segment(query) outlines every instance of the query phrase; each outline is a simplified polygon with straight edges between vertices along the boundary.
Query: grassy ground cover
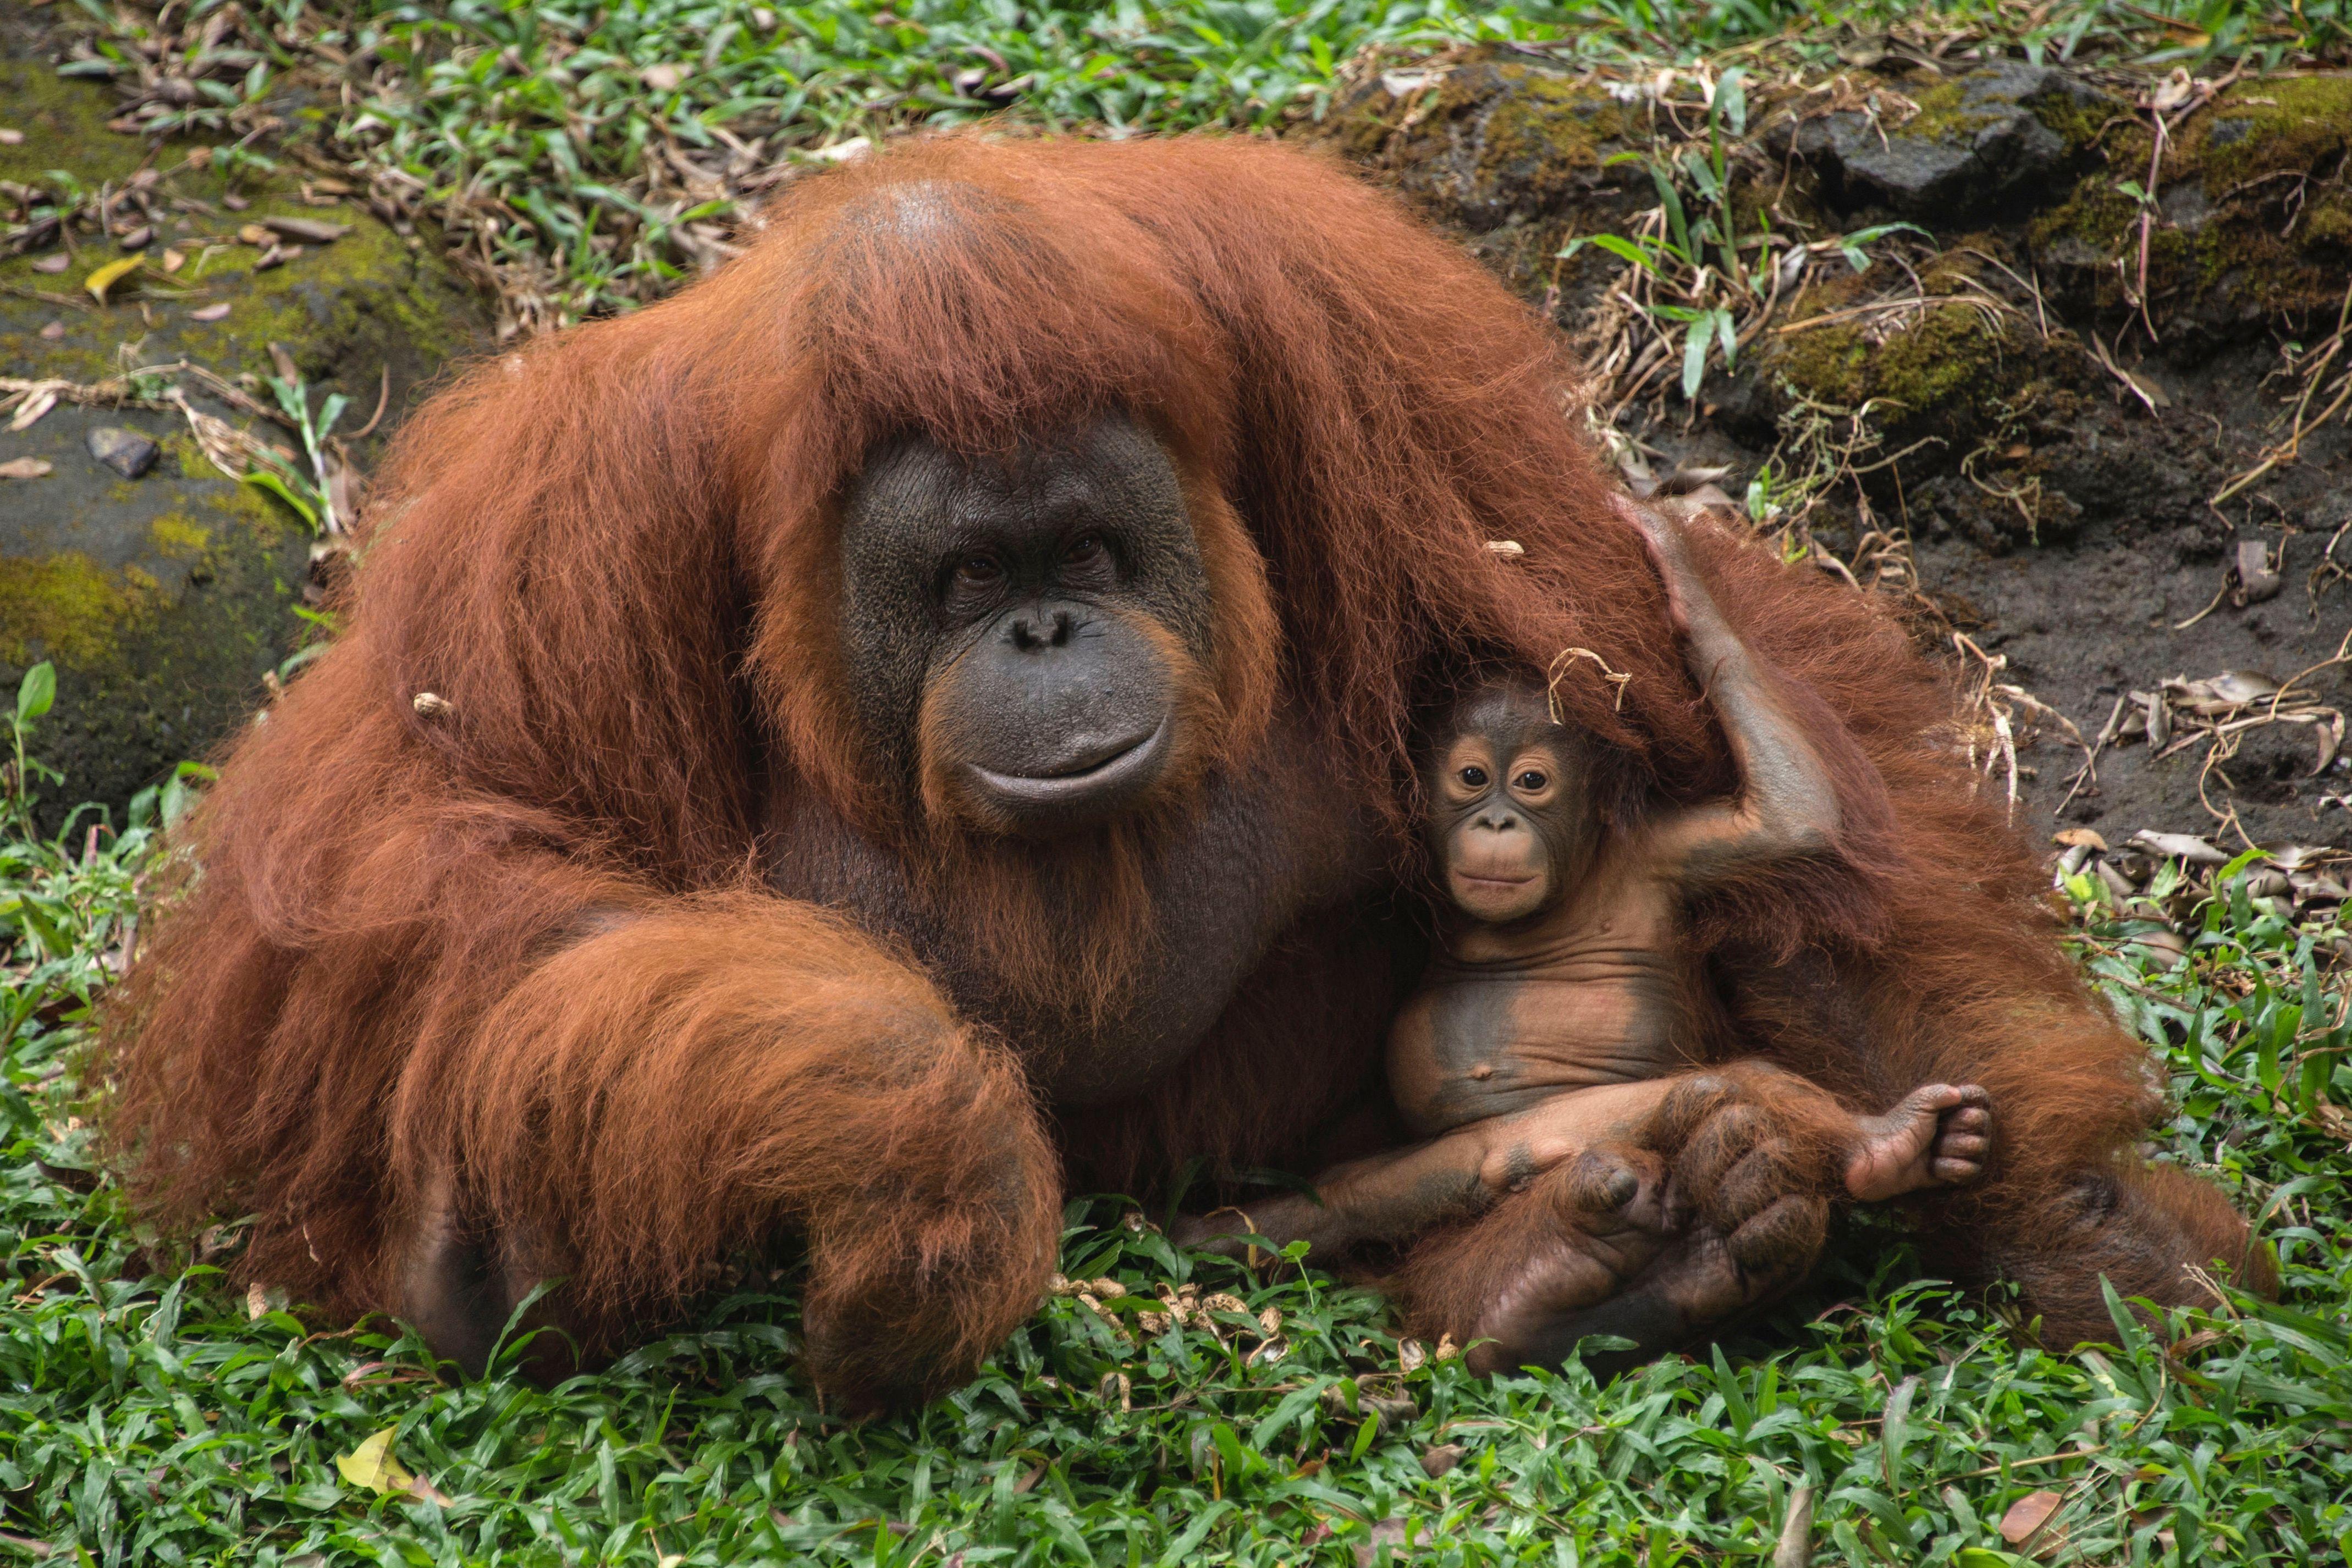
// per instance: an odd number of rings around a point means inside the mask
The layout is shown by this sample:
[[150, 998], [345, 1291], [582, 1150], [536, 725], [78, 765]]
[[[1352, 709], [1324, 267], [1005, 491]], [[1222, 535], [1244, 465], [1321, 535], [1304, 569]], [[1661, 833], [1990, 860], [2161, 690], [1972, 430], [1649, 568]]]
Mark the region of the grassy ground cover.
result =
[[[2179, 1314], [2156, 1337], [2120, 1313], [2112, 1347], [2052, 1354], [2001, 1310], [1929, 1283], [1891, 1228], [1853, 1226], [1819, 1283], [1727, 1348], [1597, 1387], [1582, 1369], [1489, 1382], [1397, 1337], [1376, 1298], [1318, 1274], [1275, 1285], [1173, 1250], [1130, 1203], [1109, 1196], [1071, 1205], [1059, 1291], [972, 1386], [918, 1415], [853, 1428], [822, 1412], [789, 1360], [797, 1324], [793, 1272], [744, 1278], [693, 1323], [602, 1375], [543, 1391], [508, 1376], [443, 1382], [394, 1323], [341, 1326], [225, 1285], [234, 1225], [185, 1249], [136, 1230], [99, 1166], [70, 1070], [101, 992], [134, 941], [139, 887], [197, 774], [104, 824], [87, 815], [44, 840], [22, 808], [25, 750], [52, 724], [37, 684], [16, 706], [0, 826], [0, 1560], [99, 1563], [2343, 1563], [2352, 1552], [2352, 1072], [2343, 925], [2249, 894], [2251, 866], [2151, 894], [2182, 915], [2183, 957], [2086, 878], [2066, 890], [2085, 969], [2158, 1054], [2179, 1107], [2156, 1152], [2221, 1179], [2279, 1250], [2286, 1299]], [[914, 0], [894, 11], [696, 0], [544, 5], [197, 3], [161, 16], [110, 8], [79, 70], [160, 85], [127, 112], [150, 129], [247, 133], [264, 112], [310, 116], [384, 197], [446, 217], [534, 324], [634, 305], [692, 270], [768, 162], [908, 123], [1006, 112], [1062, 125], [1256, 125], [1309, 112], [1369, 45], [1498, 37], [1597, 59], [1814, 57], [1898, 25], [1918, 37], [2210, 73], [2340, 52], [2352, 9], [2344, 0], [1872, 4], [1829, 12], [1787, 0], [1708, 5], [1645, 0], [1487, 11], [1439, 0], [1083, 7]]]
[[[2053, 1354], [1986, 1302], [1927, 1283], [1892, 1229], [1853, 1228], [1821, 1281], [1738, 1343], [1598, 1386], [1581, 1368], [1486, 1382], [1395, 1335], [1376, 1298], [1318, 1274], [1275, 1285], [1177, 1250], [1124, 1199], [1086, 1198], [1069, 1207], [1062, 1269], [1071, 1279], [970, 1387], [919, 1414], [854, 1428], [824, 1413], [793, 1367], [793, 1273], [744, 1279], [696, 1322], [602, 1374], [545, 1391], [501, 1372], [475, 1384], [436, 1378], [395, 1323], [327, 1324], [266, 1293], [224, 1287], [234, 1225], [182, 1249], [139, 1233], [98, 1166], [70, 1065], [134, 932], [141, 881], [194, 780], [137, 802], [120, 830], [85, 817], [42, 841], [12, 800], [0, 853], [0, 1554], [73, 1563], [1128, 1563], [1777, 1564], [2339, 1563], [2352, 1543], [2352, 1231], [2345, 1228], [2352, 1085], [2340, 924], [2296, 920], [2231, 870], [2189, 911], [2184, 958], [2106, 906], [2094, 879], [2073, 883], [2084, 962], [2123, 1014], [2157, 1046], [2179, 1106], [2159, 1155], [2215, 1175], [2263, 1218], [2287, 1280], [2285, 1301], [2176, 1313], [2158, 1337], [2119, 1311], [2114, 1346]], [[37, 672], [14, 727], [19, 747], [41, 722]]]
[[1192, 0], [1178, 4], [906, 0], [887, 7], [740, 0], [554, 0], [528, 5], [480, 0], [164, 5], [159, 12], [79, 0], [104, 27], [68, 71], [141, 83], [131, 120], [150, 131], [245, 131], [268, 107], [318, 125], [340, 152], [376, 176], [382, 196], [441, 216], [511, 298], [518, 324], [540, 326], [645, 301], [723, 251], [728, 221], [782, 161], [909, 125], [954, 123], [990, 115], [1117, 132], [1214, 125], [1265, 128], [1320, 112], [1343, 72], [1372, 50], [1493, 40], [1609, 66], [1760, 59], [1830, 67], [1894, 42], [1954, 59], [1977, 47], [2043, 58], [2212, 73], [2340, 58], [2352, 41], [2352, 0], [1541, 0], [1496, 7], [1454, 0]]

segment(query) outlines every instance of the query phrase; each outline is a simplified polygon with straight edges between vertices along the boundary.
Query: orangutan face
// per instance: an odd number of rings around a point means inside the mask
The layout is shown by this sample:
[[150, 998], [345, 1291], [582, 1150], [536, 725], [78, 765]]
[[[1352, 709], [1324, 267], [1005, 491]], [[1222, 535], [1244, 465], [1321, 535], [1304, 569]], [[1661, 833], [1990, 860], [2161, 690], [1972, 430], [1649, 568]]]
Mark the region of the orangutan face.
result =
[[1108, 419], [1000, 464], [966, 463], [926, 438], [904, 439], [879, 451], [845, 497], [842, 549], [846, 674], [872, 737], [897, 754], [929, 815], [990, 831], [1033, 837], [1054, 836], [1143, 810], [1196, 771], [1218, 708], [1210, 679], [1213, 621], [1209, 583], [1175, 468], [1159, 444], [1126, 419]]
[[1474, 694], [1459, 704], [1431, 753], [1427, 833], [1442, 892], [1461, 913], [1486, 925], [1509, 924], [1545, 912], [1581, 883], [1597, 855], [1601, 829], [1593, 800], [1587, 756], [1575, 733], [1552, 722], [1542, 694], [1500, 685]]

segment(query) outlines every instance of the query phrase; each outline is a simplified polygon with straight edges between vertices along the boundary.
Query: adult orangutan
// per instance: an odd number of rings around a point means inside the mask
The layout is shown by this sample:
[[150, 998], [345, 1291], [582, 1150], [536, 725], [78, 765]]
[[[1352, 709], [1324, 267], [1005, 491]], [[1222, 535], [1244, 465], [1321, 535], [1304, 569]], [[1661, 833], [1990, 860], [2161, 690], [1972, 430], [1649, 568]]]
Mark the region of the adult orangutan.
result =
[[[805, 1238], [807, 1368], [850, 1407], [870, 1409], [955, 1385], [1040, 1298], [1066, 1186], [1148, 1187], [1192, 1156], [1317, 1169], [1349, 1107], [1381, 1102], [1381, 1041], [1425, 953], [1409, 903], [1418, 808], [1413, 727], [1474, 683], [1561, 669], [1557, 699], [1596, 759], [1591, 798], [1615, 817], [1728, 792], [1727, 750], [1685, 671], [1639, 538], [1613, 516], [1554, 342], [1498, 285], [1382, 198], [1311, 158], [1249, 141], [1021, 142], [922, 141], [793, 185], [748, 255], [665, 304], [498, 359], [423, 409], [399, 438], [339, 642], [236, 747], [192, 831], [193, 862], [113, 1016], [111, 1127], [137, 1201], [164, 1221], [256, 1215], [242, 1269], [341, 1312], [397, 1311], [443, 1353], [476, 1364], [532, 1281], [569, 1277], [543, 1308], [593, 1354], [644, 1335], [732, 1251]], [[1691, 929], [1719, 977], [1715, 1055], [1759, 1051], [1865, 1112], [1927, 1081], [1980, 1083], [2002, 1110], [1983, 1181], [1930, 1203], [1954, 1270], [2014, 1276], [2056, 1340], [2102, 1332], [2096, 1271], [2126, 1292], [2184, 1300], [2184, 1266], [2243, 1256], [2245, 1228], [2212, 1189], [2132, 1155], [2157, 1107], [2141, 1055], [2085, 994], [2035, 915], [2031, 861], [1969, 792], [1937, 735], [1944, 688], [1861, 599], [1710, 539], [1699, 560], [1729, 623], [1810, 698], [1806, 719], [1883, 779], [1892, 821], [1819, 860], [1712, 892]], [[1774, 1141], [1774, 1113], [1724, 1073], [1645, 1136], [1688, 1186], [1715, 1176], [1683, 1151]], [[1549, 1222], [1533, 1190], [1414, 1312], [1457, 1329]], [[1768, 1165], [1719, 1183], [1685, 1248], [1722, 1246], [1814, 1174]]]

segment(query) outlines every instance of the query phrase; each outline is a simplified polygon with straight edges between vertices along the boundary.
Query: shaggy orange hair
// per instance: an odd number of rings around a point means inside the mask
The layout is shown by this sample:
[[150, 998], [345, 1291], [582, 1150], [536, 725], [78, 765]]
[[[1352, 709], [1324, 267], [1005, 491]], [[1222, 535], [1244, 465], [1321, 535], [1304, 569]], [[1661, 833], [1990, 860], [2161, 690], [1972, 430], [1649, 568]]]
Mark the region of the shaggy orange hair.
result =
[[[243, 1269], [348, 1314], [394, 1301], [406, 1236], [454, 1174], [474, 1223], [572, 1277], [571, 1322], [594, 1344], [623, 1343], [701, 1284], [714, 1258], [798, 1230], [814, 1239], [811, 1322], [849, 1321], [930, 1388], [963, 1374], [1032, 1306], [1053, 1258], [1064, 1155], [1090, 1181], [1151, 1182], [1187, 1155], [1295, 1159], [1309, 1129], [1370, 1085], [1403, 955], [1381, 931], [1375, 901], [1286, 937], [1178, 1071], [1129, 1103], [1047, 1120], [999, 1019], [959, 1018], [892, 931], [864, 932], [766, 887], [767, 830], [799, 800], [838, 819], [841, 876], [877, 854], [956, 908], [1011, 909], [1006, 861], [940, 841], [850, 719], [835, 646], [837, 497], [878, 441], [912, 433], [982, 458], [1110, 411], [1135, 417], [1175, 455], [1217, 602], [1218, 769], [1255, 766], [1278, 713], [1342, 778], [1330, 814], [1362, 811], [1408, 866], [1415, 716], [1498, 669], [1543, 676], [1568, 648], [1598, 653], [1623, 690], [1574, 658], [1556, 685], [1562, 715], [1622, 758], [1612, 810], [1729, 789], [1724, 745], [1684, 672], [1641, 541], [1613, 518], [1558, 341], [1465, 256], [1329, 163], [1269, 144], [1205, 137], [1105, 144], [948, 136], [918, 141], [789, 186], [748, 255], [664, 303], [487, 361], [411, 418], [394, 444], [339, 641], [232, 748], [188, 835], [186, 876], [110, 1014], [110, 1127], [138, 1206], [167, 1224], [253, 1213]], [[2194, 1233], [2141, 1225], [2117, 1285], [2177, 1300], [2180, 1264], [2237, 1252], [2244, 1228], [2207, 1187], [2141, 1176], [2130, 1147], [2156, 1111], [2145, 1059], [2075, 980], [2034, 903], [2034, 865], [1948, 755], [1944, 685], [1865, 600], [1718, 538], [1705, 558], [1726, 613], [1843, 732], [1848, 790], [1885, 789], [1886, 818], [1840, 872], [1762, 884], [1714, 912], [1705, 932], [1770, 1055], [1870, 1109], [1929, 1077], [1987, 1084], [2003, 1118], [1991, 1178], [1946, 1210], [1977, 1265], [2022, 1271], [2062, 1336], [2098, 1332], [2074, 1244], [2047, 1217], [2096, 1171]], [[1794, 952], [1827, 956], [1832, 1005], [1780, 995], [1769, 971]], [[845, 1350], [818, 1372], [847, 1386], [893, 1375]]]

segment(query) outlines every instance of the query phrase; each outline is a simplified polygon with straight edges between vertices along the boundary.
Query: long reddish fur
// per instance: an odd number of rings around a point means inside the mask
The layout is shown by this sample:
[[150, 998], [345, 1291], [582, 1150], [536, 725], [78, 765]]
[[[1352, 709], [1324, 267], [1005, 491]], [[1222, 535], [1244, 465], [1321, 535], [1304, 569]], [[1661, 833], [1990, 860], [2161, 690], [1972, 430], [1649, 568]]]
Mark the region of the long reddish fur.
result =
[[[1315, 157], [1236, 139], [1085, 143], [939, 137], [790, 186], [748, 255], [669, 301], [488, 361], [417, 413], [395, 443], [339, 641], [233, 747], [188, 836], [187, 874], [110, 1014], [111, 1130], [139, 1205], [169, 1224], [252, 1212], [245, 1270], [345, 1312], [383, 1306], [431, 1161], [455, 1157], [492, 1220], [555, 1239], [591, 1334], [618, 1342], [698, 1287], [712, 1257], [798, 1228], [814, 1237], [827, 1310], [868, 1310], [966, 1366], [1033, 1306], [1056, 1236], [1057, 1153], [1091, 1176], [1149, 1155], [1280, 1158], [1369, 1067], [1262, 987], [1164, 1087], [1125, 1108], [1046, 1122], [1024, 1082], [1018, 1046], [952, 1019], [929, 982], [877, 941], [762, 891], [756, 872], [764, 811], [803, 790], [979, 908], [1016, 906], [1003, 857], [957, 853], [872, 766], [834, 666], [835, 499], [876, 441], [916, 430], [980, 457], [1108, 409], [1132, 413], [1177, 454], [1221, 607], [1215, 680], [1227, 766], [1246, 767], [1277, 706], [1299, 716], [1406, 860], [1413, 814], [1412, 722], [1463, 682], [1587, 647], [1630, 677], [1622, 700], [1579, 659], [1558, 685], [1563, 716], [1624, 758], [1620, 804], [1727, 789], [1724, 747], [1685, 675], [1638, 538], [1613, 518], [1559, 344], [1489, 277], [1391, 204]], [[2143, 1056], [2084, 992], [2034, 906], [2033, 864], [1950, 757], [1945, 686], [1868, 602], [1718, 540], [1706, 552], [1720, 601], [1762, 653], [1842, 717], [1893, 802], [1863, 899], [1798, 883], [1757, 888], [1709, 926], [1710, 942], [1771, 928], [1776, 949], [1834, 952], [1867, 1023], [1851, 1038], [1792, 1007], [1769, 1019], [1770, 1053], [1860, 1104], [1935, 1076], [1986, 1083], [2003, 1118], [1995, 1177], [1950, 1212], [1956, 1231], [2032, 1251], [2029, 1227], [2083, 1168], [2124, 1169], [2154, 1110]], [[959, 1065], [943, 1075], [860, 1071], [913, 1040]], [[2168, 1299], [2197, 1252], [2156, 1260], [2132, 1281]], [[2186, 1212], [2211, 1199], [2132, 1181]], [[857, 1184], [888, 1171], [887, 1202]]]

